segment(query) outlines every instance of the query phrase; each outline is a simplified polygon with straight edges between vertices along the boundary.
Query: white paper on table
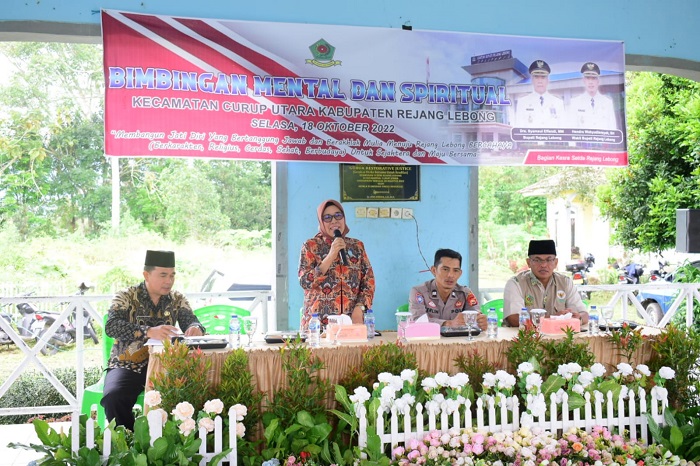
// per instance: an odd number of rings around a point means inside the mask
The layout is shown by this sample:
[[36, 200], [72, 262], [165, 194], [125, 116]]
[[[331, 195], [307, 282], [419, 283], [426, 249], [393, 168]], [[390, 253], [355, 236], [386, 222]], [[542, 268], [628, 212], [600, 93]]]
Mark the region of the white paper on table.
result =
[[341, 325], [350, 325], [352, 324], [352, 320], [350, 316], [343, 314], [339, 315], [338, 316], [338, 324]]
[[414, 321], [414, 322], [418, 323], [425, 322], [429, 322], [429, 318], [427, 314], [424, 314]]
[[567, 313], [563, 315], [552, 315], [550, 318], [554, 320], [566, 319], [570, 319], [572, 318], [572, 314], [571, 313]]
[[163, 346], [163, 342], [164, 341], [152, 338], [151, 338], [144, 344], [147, 346]]

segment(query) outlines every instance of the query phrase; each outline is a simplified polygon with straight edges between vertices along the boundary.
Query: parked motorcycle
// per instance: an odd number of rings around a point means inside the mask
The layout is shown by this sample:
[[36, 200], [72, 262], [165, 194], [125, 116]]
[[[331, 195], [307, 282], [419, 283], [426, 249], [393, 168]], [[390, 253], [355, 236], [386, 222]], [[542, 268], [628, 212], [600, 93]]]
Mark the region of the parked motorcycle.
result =
[[[584, 259], [577, 262], [567, 264], [565, 267], [568, 272], [572, 273], [572, 280], [575, 285], [588, 285], [588, 280], [587, 275], [595, 263], [595, 258], [591, 253], [587, 253], [584, 257]], [[580, 292], [582, 299], [590, 300], [590, 291], [582, 291]]]
[[[76, 316], [76, 310], [74, 309], [71, 316], [62, 323], [51, 337], [45, 346], [41, 349], [41, 353], [45, 355], [54, 355], [62, 347], [75, 342], [77, 335], [77, 330], [75, 326]], [[44, 325], [37, 339], [38, 342], [62, 313], [54, 312], [44, 312], [40, 311], [36, 313], [36, 319]], [[95, 330], [92, 316], [85, 310], [83, 310], [83, 334], [85, 339], [91, 338], [95, 344], [99, 344], [99, 339]], [[79, 289], [78, 295], [84, 295], [92, 286], [81, 283]]]
[[640, 264], [635, 263], [631, 263], [619, 270], [618, 277], [618, 284], [639, 284], [642, 276], [644, 272], [644, 266]]
[[672, 276], [671, 272], [667, 271], [666, 268], [669, 264], [668, 261], [659, 261], [659, 268], [649, 271], [650, 277], [649, 282], [656, 282], [661, 280], [672, 281]]
[[[25, 341], [32, 341], [38, 336], [43, 327], [43, 323], [38, 322], [36, 318], [36, 308], [29, 303], [20, 303], [16, 305], [19, 315], [8, 312], [4, 312], [0, 313], [0, 318], [4, 319], [10, 326], [14, 328], [19, 336]], [[4, 330], [0, 329], [0, 345], [9, 345], [15, 343]]]

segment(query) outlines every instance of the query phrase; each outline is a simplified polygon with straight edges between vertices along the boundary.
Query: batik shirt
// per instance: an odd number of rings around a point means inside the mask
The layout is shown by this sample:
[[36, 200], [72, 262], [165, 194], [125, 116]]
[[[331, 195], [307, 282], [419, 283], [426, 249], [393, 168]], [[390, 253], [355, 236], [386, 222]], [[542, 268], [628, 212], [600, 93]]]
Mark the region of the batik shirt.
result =
[[185, 296], [178, 292], [172, 291], [167, 295], [161, 296], [156, 306], [149, 295], [144, 282], [139, 285], [131, 287], [116, 294], [109, 309], [109, 314], [105, 327], [105, 333], [115, 339], [108, 363], [108, 368], [122, 368], [141, 373], [145, 370], [148, 364], [149, 353], [148, 348], [145, 344], [149, 339], [146, 335], [149, 328], [162, 325], [178, 325], [184, 331], [194, 325], [199, 326], [204, 334], [204, 329], [194, 314]]
[[530, 310], [534, 308], [545, 309], [547, 317], [567, 309], [571, 309], [578, 312], [585, 312], [586, 308], [571, 278], [558, 272], [554, 272], [546, 287], [537, 278], [530, 270], [526, 270], [509, 279], [504, 288], [504, 318], [513, 314], [519, 314], [520, 310], [524, 307]]
[[436, 280], [433, 279], [411, 289], [409, 297], [409, 310], [412, 314], [414, 320], [418, 319], [421, 315], [427, 314], [430, 322], [435, 322], [441, 325], [446, 321], [454, 319], [460, 313], [465, 310], [480, 310], [476, 296], [468, 287], [457, 284], [448, 297], [446, 302], [443, 302], [437, 288]]
[[302, 322], [302, 327], [306, 328], [312, 313], [317, 312], [320, 316], [343, 313], [350, 315], [356, 305], [363, 305], [370, 309], [372, 304], [375, 290], [375, 281], [373, 271], [362, 242], [353, 238], [345, 238], [348, 266], [343, 265], [340, 254], [323, 275], [320, 270], [320, 264], [330, 251], [333, 238], [328, 238], [319, 233], [314, 237], [308, 240], [302, 245], [298, 273], [300, 284], [304, 291], [304, 300]]

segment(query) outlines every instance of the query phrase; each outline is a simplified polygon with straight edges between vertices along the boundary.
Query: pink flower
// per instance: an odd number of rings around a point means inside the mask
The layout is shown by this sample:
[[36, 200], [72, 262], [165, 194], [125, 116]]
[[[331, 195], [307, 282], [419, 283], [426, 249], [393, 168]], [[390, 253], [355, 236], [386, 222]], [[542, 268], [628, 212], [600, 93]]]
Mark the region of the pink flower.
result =
[[397, 447], [393, 450], [392, 455], [394, 458], [398, 456], [400, 456], [404, 454], [405, 450], [402, 446], [398, 446], [400, 447]]
[[417, 458], [422, 455], [421, 454], [419, 451], [415, 450], [414, 450], [408, 453], [407, 457], [410, 460], [412, 460]]
[[196, 427], [196, 423], [195, 422], [192, 418], [187, 418], [189, 419], [186, 419], [180, 424], [179, 429], [182, 434], [186, 436], [190, 434]]
[[478, 433], [473, 436], [472, 437], [472, 441], [476, 444], [483, 444], [484, 442], [484, 435], [480, 433]]
[[205, 428], [207, 432], [213, 432], [214, 428], [214, 422], [215, 421], [210, 418], [207, 417], [200, 419], [199, 424], [198, 424], [200, 428], [203, 427]]
[[482, 443], [477, 443], [472, 446], [472, 450], [473, 454], [477, 455], [481, 455], [484, 451], [484, 448]]

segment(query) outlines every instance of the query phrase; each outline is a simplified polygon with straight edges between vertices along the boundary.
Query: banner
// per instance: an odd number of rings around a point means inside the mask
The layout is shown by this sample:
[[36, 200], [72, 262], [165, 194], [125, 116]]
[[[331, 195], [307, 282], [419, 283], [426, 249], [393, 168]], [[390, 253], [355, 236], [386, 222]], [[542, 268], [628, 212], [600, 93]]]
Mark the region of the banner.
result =
[[622, 42], [563, 39], [324, 25], [275, 23], [186, 18], [104, 10], [102, 16], [106, 89], [105, 151], [108, 156], [163, 156], [374, 164], [541, 165], [627, 166], [624, 89], [624, 48]]

